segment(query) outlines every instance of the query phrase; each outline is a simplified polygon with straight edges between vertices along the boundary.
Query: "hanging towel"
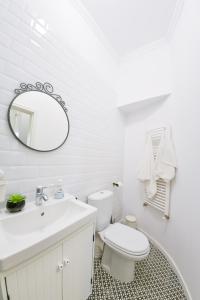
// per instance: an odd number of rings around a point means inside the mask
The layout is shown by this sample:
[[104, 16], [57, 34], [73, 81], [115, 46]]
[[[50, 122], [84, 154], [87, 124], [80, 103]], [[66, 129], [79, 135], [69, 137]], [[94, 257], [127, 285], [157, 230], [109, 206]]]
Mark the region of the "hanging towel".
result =
[[138, 174], [138, 179], [142, 182], [144, 183], [148, 199], [149, 198], [153, 198], [156, 193], [157, 189], [156, 183], [155, 164], [153, 153], [153, 149], [152, 144], [151, 137], [152, 136], [148, 135], [145, 146], [145, 152], [144, 157], [142, 162], [141, 167]]
[[148, 135], [145, 147], [145, 153], [140, 170], [139, 169], [138, 178], [139, 180], [144, 183], [148, 199], [152, 199], [155, 195], [157, 191], [157, 185], [156, 181], [159, 179], [162, 179], [167, 182], [171, 181], [175, 176], [175, 168], [177, 167], [176, 156], [174, 147], [171, 135], [168, 136], [164, 133], [161, 138], [156, 160], [154, 159], [153, 150], [152, 140], [150, 134]]
[[161, 139], [161, 140], [157, 156], [155, 163], [155, 170], [156, 178], [158, 179], [160, 178], [167, 182], [172, 180], [175, 176], [175, 172], [177, 167], [177, 164], [175, 150], [171, 135], [168, 136], [164, 135]]

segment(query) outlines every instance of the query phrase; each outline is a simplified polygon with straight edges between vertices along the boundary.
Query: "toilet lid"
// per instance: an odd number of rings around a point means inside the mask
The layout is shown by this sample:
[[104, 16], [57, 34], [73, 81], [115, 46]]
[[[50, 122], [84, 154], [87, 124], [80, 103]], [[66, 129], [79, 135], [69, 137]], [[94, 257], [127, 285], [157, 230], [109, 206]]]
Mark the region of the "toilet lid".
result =
[[112, 225], [111, 225], [105, 230], [104, 235], [105, 243], [107, 240], [108, 244], [110, 244], [116, 248], [125, 252], [129, 254], [136, 255], [142, 255], [148, 252], [149, 250], [149, 242], [145, 235], [137, 230], [134, 229], [120, 223], [116, 223]]

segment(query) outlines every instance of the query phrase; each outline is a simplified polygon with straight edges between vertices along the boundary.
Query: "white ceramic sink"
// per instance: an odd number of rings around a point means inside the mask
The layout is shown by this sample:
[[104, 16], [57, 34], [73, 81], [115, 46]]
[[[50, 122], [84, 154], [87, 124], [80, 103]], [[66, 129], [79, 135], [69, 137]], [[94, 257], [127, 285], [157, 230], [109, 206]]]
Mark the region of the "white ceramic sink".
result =
[[26, 235], [40, 234], [40, 232], [47, 230], [51, 227], [57, 225], [62, 222], [66, 222], [68, 223], [82, 214], [89, 208], [82, 206], [79, 202], [63, 199], [65, 200], [56, 200], [47, 202], [42, 206], [38, 207], [34, 207], [34, 205], [29, 205], [29, 209], [27, 209], [21, 213], [9, 215], [0, 222], [2, 230], [7, 234], [11, 235], [15, 237]]
[[82, 202], [77, 200], [72, 195], [66, 195], [64, 199], [56, 200], [50, 199], [41, 206], [36, 206], [35, 203], [28, 203], [22, 212], [11, 214], [5, 211], [0, 213], [0, 272], [8, 269], [18, 264], [44, 250], [50, 246], [61, 240], [66, 236], [91, 221], [95, 221], [96, 215], [96, 209]]

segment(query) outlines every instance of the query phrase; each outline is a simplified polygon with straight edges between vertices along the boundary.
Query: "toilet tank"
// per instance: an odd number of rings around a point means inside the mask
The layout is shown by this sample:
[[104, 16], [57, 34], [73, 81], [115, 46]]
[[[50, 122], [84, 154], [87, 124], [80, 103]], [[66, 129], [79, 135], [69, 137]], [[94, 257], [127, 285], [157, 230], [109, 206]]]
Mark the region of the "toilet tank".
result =
[[113, 196], [113, 192], [108, 190], [104, 190], [97, 192], [88, 196], [88, 204], [97, 208], [97, 215], [96, 230], [97, 232], [101, 231], [107, 227], [110, 223], [111, 218], [112, 214]]

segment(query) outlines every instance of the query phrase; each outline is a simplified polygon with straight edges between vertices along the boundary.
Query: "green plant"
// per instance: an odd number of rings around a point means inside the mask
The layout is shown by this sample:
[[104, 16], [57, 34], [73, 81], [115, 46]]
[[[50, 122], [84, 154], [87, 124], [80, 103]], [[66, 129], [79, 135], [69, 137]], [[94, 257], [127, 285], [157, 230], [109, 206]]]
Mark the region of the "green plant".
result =
[[24, 201], [26, 198], [27, 197], [21, 194], [11, 194], [8, 199], [8, 201], [14, 203], [18, 203]]

